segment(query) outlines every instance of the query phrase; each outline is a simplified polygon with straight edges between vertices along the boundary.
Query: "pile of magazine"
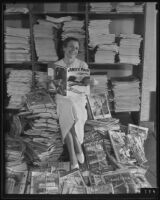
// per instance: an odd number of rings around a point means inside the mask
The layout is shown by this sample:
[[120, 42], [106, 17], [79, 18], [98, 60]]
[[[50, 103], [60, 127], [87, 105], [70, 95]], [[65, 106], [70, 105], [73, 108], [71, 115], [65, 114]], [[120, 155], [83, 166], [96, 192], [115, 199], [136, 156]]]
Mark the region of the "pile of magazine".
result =
[[5, 44], [4, 55], [4, 59], [5, 63], [16, 63], [30, 61], [31, 58], [29, 57], [31, 56], [30, 51], [30, 33], [29, 28], [20, 28], [10, 27], [6, 27], [4, 40]]
[[5, 190], [6, 194], [23, 194], [24, 192], [26, 181], [27, 180], [28, 168], [27, 163], [26, 163], [24, 158], [25, 158], [24, 154], [26, 149], [26, 147], [21, 138], [19, 137], [13, 137], [9, 135], [6, 135], [5, 140]]
[[116, 11], [119, 12], [130, 12], [128, 13], [132, 12], [141, 13], [143, 12], [144, 3], [135, 4], [135, 2], [119, 2], [116, 7]]
[[22, 13], [27, 14], [29, 11], [29, 9], [27, 8], [28, 7], [23, 4], [15, 4], [17, 5], [11, 4], [6, 4], [6, 8], [5, 13], [9, 13], [13, 14], [14, 13], [19, 13], [17, 14]]
[[[89, 190], [91, 193], [100, 194], [98, 193], [113, 194], [117, 194], [136, 193], [140, 192], [139, 188], [140, 189], [138, 184], [137, 183], [138, 176], [136, 173], [132, 173], [130, 172], [132, 171], [124, 169], [126, 170], [120, 170], [109, 172], [103, 174], [98, 177], [93, 176], [95, 184], [89, 188]], [[141, 184], [146, 185], [146, 187], [150, 187], [150, 185], [145, 178], [143, 174], [140, 176], [144, 178], [141, 180]], [[102, 190], [105, 189], [105, 191]]]
[[110, 44], [106, 43], [105, 45], [105, 41], [103, 44], [98, 45], [95, 55], [95, 62], [98, 63], [115, 63], [115, 56], [118, 52], [119, 51], [118, 48], [117, 44], [113, 42]]
[[18, 169], [6, 168], [5, 185], [5, 193], [8, 194], [24, 194], [27, 180], [28, 172], [27, 170]]
[[33, 27], [34, 37], [36, 52], [38, 59], [38, 61], [46, 62], [50, 61], [54, 61], [58, 60], [58, 58], [56, 48], [56, 44], [55, 42], [57, 29], [59, 28], [57, 25], [51, 22], [49, 22], [45, 20], [37, 20], [38, 24], [35, 24]]
[[10, 137], [12, 136], [6, 136], [5, 141], [5, 159], [6, 167], [12, 167], [16, 169], [22, 168], [21, 167], [23, 164], [26, 169], [25, 161], [24, 163], [24, 158], [25, 146], [23, 142], [20, 138]]
[[36, 90], [26, 95], [26, 101], [28, 112], [21, 113], [28, 121], [30, 129], [24, 130], [24, 136], [26, 136], [25, 140], [28, 144], [28, 148], [33, 150], [34, 152], [37, 156], [40, 162], [45, 162], [51, 160], [58, 160], [59, 157], [62, 152], [63, 148], [59, 126], [57, 113], [56, 110], [56, 104], [55, 102], [47, 92], [43, 89], [39, 90]]
[[32, 83], [32, 71], [30, 70], [17, 70], [11, 69], [13, 70], [10, 70], [7, 81], [7, 95], [10, 99], [9, 98], [9, 103], [8, 108], [19, 108], [23, 102], [23, 97], [28, 93], [31, 91]]
[[111, 79], [112, 89], [114, 97], [114, 108], [115, 112], [138, 111], [139, 111], [140, 107], [140, 85], [139, 87], [140, 82], [139, 81], [136, 77], [132, 76], [128, 76], [124, 77], [112, 77]]
[[115, 39], [115, 35], [114, 34], [110, 34], [109, 27], [110, 22], [111, 24], [111, 20], [90, 20], [89, 23], [89, 28], [88, 26], [89, 32], [89, 46], [92, 48], [96, 47], [98, 45], [107, 44], [111, 44], [113, 43]]
[[85, 36], [84, 25], [84, 21], [82, 20], [72, 20], [64, 22], [62, 29], [62, 40], [66, 39], [68, 37], [74, 37], [79, 39], [79, 45], [80, 43], [79, 52], [77, 58], [82, 59], [80, 60], [85, 60]]
[[109, 131], [109, 133], [113, 140], [116, 151], [116, 157], [118, 161], [119, 162], [124, 165], [127, 164], [132, 164], [142, 166], [147, 160], [145, 156], [144, 147], [144, 142], [147, 138], [148, 132], [148, 128], [137, 126], [132, 124], [128, 124], [128, 130], [126, 134], [124, 131], [118, 130], [117, 131], [115, 130]]
[[141, 35], [135, 34], [120, 34], [120, 38], [119, 55], [119, 59], [120, 63], [127, 63], [137, 65], [141, 62], [140, 59], [140, 46], [142, 39]]
[[105, 3], [99, 2], [101, 3], [90, 3], [90, 11], [97, 13], [101, 13], [110, 12], [112, 10], [112, 6], [110, 2], [103, 2]]
[[112, 118], [101, 119], [95, 120], [87, 120], [86, 122], [86, 126], [84, 127], [88, 126], [92, 127], [92, 129], [97, 131], [98, 129], [98, 133], [99, 132], [103, 135], [107, 134], [107, 131], [112, 130], [118, 130], [120, 129], [120, 125], [119, 120], [120, 119], [114, 118], [110, 117]]
[[108, 167], [108, 162], [107, 164], [106, 156], [103, 146], [103, 138], [102, 140], [98, 140], [85, 143], [84, 145], [85, 153], [86, 157], [89, 170], [96, 173], [101, 172], [106, 168]]

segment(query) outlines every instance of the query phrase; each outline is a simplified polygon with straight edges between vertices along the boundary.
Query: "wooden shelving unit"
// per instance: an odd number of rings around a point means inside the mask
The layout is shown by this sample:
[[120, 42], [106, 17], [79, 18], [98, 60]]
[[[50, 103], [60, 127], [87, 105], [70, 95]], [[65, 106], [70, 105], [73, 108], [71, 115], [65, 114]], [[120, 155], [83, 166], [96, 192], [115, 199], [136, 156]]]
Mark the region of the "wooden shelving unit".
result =
[[[6, 67], [11, 67], [23, 65], [24, 66], [28, 66], [30, 65], [33, 72], [40, 70], [37, 66], [39, 65], [47, 69], [49, 62], [40, 62], [37, 60], [35, 48], [33, 29], [34, 24], [35, 24], [37, 19], [44, 19], [46, 15], [55, 17], [72, 16], [73, 18], [82, 19], [84, 20], [85, 40], [85, 60], [91, 70], [91, 74], [101, 73], [105, 73], [109, 70], [116, 70], [118, 69], [125, 70], [132, 67], [133, 73], [136, 76], [140, 76], [142, 79], [143, 71], [143, 47], [145, 40], [144, 42], [145, 16], [145, 10], [143, 13], [135, 12], [129, 13], [131, 12], [123, 12], [119, 13], [114, 11], [115, 12], [111, 12], [99, 13], [91, 12], [89, 6], [89, 2], [85, 3], [80, 3], [80, 7], [81, 7], [79, 11], [68, 11], [66, 10], [54, 12], [40, 11], [36, 9], [36, 4], [35, 6], [33, 2], [28, 4], [29, 13], [26, 14], [22, 13], [5, 13], [4, 11], [4, 20], [10, 20], [8, 19], [16, 20], [18, 19], [23, 21], [25, 18], [25, 22], [30, 30], [30, 43], [31, 61], [27, 62], [17, 63], [4, 63], [5, 68]], [[130, 63], [96, 63], [90, 60], [90, 52], [88, 47], [89, 41], [89, 36], [88, 27], [90, 19], [109, 19], [113, 20], [120, 19], [128, 19], [126, 18], [130, 18], [134, 19], [135, 26], [134, 29], [134, 33], [139, 34], [141, 34], [143, 38], [143, 42], [141, 50], [141, 62], [139, 65], [135, 65]], [[60, 38], [61, 40], [59, 33], [57, 37], [57, 44], [59, 44]], [[35, 84], [35, 79], [33, 74], [33, 89]]]

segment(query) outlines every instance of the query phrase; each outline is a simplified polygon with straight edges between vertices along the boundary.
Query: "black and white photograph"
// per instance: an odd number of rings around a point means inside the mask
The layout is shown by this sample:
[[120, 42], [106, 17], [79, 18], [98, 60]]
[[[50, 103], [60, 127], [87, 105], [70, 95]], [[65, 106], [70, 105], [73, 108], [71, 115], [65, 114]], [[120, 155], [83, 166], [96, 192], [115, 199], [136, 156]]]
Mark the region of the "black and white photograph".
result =
[[158, 1], [149, 2], [127, 1], [65, 1], [17, 1], [2, 1], [2, 60], [1, 75], [2, 99], [1, 128], [2, 159], [3, 169], [1, 183], [1, 199], [12, 198], [35, 198], [51, 199], [62, 198], [66, 200], [74, 198], [87, 199], [108, 199], [123, 197], [137, 199], [157, 198], [159, 192], [158, 171], [159, 142], [158, 113], [158, 69], [159, 21], [158, 17], [159, 5]]

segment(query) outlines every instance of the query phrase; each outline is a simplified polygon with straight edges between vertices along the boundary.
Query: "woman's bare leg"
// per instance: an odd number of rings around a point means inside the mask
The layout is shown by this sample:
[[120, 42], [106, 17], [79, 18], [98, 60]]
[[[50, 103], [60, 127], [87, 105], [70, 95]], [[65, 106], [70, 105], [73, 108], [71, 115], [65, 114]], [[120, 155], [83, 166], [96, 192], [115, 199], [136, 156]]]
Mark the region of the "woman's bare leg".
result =
[[82, 148], [80, 142], [78, 141], [77, 134], [76, 136], [74, 125], [71, 129], [71, 132], [73, 140], [75, 151], [76, 154], [82, 153]]
[[74, 145], [75, 147], [73, 139], [71, 132], [70, 132], [66, 135], [65, 142], [66, 144], [69, 152], [69, 156], [71, 164], [71, 165], [76, 166], [74, 165], [78, 164], [76, 155]]
[[71, 129], [71, 134], [73, 139], [74, 147], [77, 159], [81, 164], [83, 164], [85, 159], [84, 156], [82, 148], [80, 143], [78, 139], [75, 131], [75, 127], [73, 126]]

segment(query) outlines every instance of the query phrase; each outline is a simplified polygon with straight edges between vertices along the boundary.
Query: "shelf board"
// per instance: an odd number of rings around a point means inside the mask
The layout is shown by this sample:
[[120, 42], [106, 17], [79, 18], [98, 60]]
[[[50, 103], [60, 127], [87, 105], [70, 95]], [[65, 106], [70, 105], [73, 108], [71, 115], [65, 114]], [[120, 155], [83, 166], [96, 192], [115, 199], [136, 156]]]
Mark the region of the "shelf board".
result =
[[47, 12], [41, 11], [43, 12], [36, 11], [32, 11], [32, 14], [35, 15], [62, 15], [62, 14], [66, 15], [71, 14], [72, 15], [83, 14], [84, 16], [85, 12], [86, 11], [72, 12], [67, 11], [69, 12], [64, 11], [56, 12]]
[[25, 15], [25, 16], [29, 15], [29, 11], [28, 13], [16, 12], [4, 12], [4, 16], [8, 16], [12, 15], [10, 16], [17, 15]]
[[24, 62], [4, 62], [4, 65], [15, 65], [13, 64], [18, 65], [31, 65], [33, 63], [30, 61], [26, 61]]
[[101, 15], [142, 15], [145, 13], [143, 12], [97, 12], [92, 11], [88, 12], [88, 14]]
[[34, 64], [46, 65], [47, 64], [57, 62], [55, 61], [35, 61]]
[[24, 14], [26, 13], [4, 13], [4, 16], [3, 16], [5, 20], [16, 19], [22, 19], [20, 18], [24, 19], [28, 19], [29, 17], [29, 13]]
[[[117, 67], [115, 68], [120, 67], [126, 67], [137, 66], [140, 64], [136, 65], [129, 63], [99, 63], [89, 62], [88, 64], [92, 69], [100, 69], [111, 68], [115, 67], [113, 68]], [[97, 67], [98, 65], [98, 68]]]

